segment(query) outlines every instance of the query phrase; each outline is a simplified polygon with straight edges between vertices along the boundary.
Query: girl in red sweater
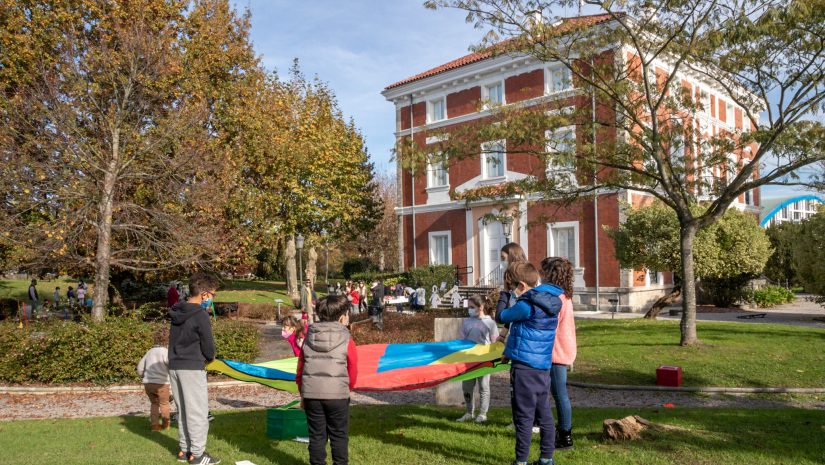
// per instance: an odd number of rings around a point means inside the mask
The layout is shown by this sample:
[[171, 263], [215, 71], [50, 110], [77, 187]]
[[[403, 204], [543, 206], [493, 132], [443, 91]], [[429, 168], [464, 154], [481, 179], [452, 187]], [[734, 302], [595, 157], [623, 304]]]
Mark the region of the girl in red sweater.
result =
[[555, 450], [561, 450], [573, 448], [572, 431], [572, 409], [567, 389], [567, 372], [575, 360], [577, 351], [576, 336], [572, 302], [573, 282], [573, 267], [570, 261], [564, 258], [556, 257], [548, 257], [541, 261], [541, 278], [543, 283], [557, 285], [565, 291], [560, 297], [562, 301], [562, 307], [559, 313], [552, 358], [551, 377], [551, 392], [554, 399], [559, 423], [556, 432]]

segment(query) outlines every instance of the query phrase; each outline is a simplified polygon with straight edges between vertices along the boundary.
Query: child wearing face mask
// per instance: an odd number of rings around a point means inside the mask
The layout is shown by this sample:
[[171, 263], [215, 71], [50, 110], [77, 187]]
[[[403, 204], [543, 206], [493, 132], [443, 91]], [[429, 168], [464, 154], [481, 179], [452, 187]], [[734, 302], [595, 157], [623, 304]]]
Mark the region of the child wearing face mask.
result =
[[282, 337], [287, 340], [291, 347], [295, 356], [300, 356], [301, 350], [306, 334], [306, 327], [303, 320], [291, 315], [284, 318], [281, 323], [282, 327]]
[[[471, 341], [475, 343], [488, 345], [494, 343], [499, 337], [499, 331], [495, 322], [488, 313], [492, 308], [492, 304], [488, 296], [474, 295], [468, 299], [468, 317], [463, 320], [459, 337], [462, 339]], [[487, 414], [490, 402], [490, 381], [491, 375], [485, 375], [480, 377], [462, 382], [462, 386], [466, 409], [466, 413], [456, 421], [460, 422], [466, 422], [474, 419], [476, 423], [483, 423], [487, 421]], [[478, 384], [479, 396], [479, 416], [474, 415], [475, 406], [474, 397], [476, 386]]]

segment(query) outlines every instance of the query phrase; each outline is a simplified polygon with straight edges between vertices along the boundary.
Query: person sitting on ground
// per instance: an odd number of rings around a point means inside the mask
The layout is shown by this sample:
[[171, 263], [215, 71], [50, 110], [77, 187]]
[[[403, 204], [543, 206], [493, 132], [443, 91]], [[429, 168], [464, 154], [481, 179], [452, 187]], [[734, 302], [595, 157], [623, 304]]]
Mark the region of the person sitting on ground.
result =
[[504, 275], [505, 285], [514, 292], [517, 298], [516, 304], [496, 314], [496, 322], [510, 324], [510, 333], [505, 345], [504, 357], [511, 361], [510, 377], [512, 414], [516, 432], [515, 451], [516, 459], [513, 465], [526, 465], [529, 457], [533, 423], [537, 420], [540, 430], [540, 465], [553, 465], [555, 438], [554, 421], [549, 399], [550, 372], [555, 335], [562, 303], [559, 297], [564, 291], [560, 287], [550, 284], [539, 285], [539, 274], [533, 265], [527, 262], [518, 262], [509, 266]]
[[[489, 345], [497, 341], [499, 334], [498, 327], [488, 313], [493, 307], [492, 303], [488, 297], [483, 295], [473, 295], [468, 300], [468, 317], [463, 320], [459, 335], [459, 339], [468, 340], [477, 344]], [[491, 375], [488, 374], [474, 379], [466, 380], [462, 382], [466, 413], [456, 421], [463, 422], [474, 420], [477, 424], [486, 422], [490, 403], [490, 383]], [[477, 385], [478, 385], [479, 397], [479, 416], [474, 415], [475, 407], [474, 394]]]
[[208, 391], [205, 365], [215, 359], [215, 346], [210, 318], [207, 312], [216, 294], [219, 282], [214, 276], [204, 273], [195, 273], [189, 279], [190, 298], [186, 301], [178, 303], [170, 309], [171, 322], [169, 350], [169, 364], [171, 388], [178, 414], [178, 430], [180, 450], [177, 455], [178, 461], [201, 465], [212, 465], [220, 463], [219, 459], [205, 452], [209, 426], [208, 411]]
[[282, 329], [282, 336], [290, 345], [295, 356], [299, 356], [305, 339], [307, 328], [304, 319], [291, 315], [286, 317], [281, 321]]
[[350, 304], [345, 296], [327, 296], [319, 301], [317, 312], [320, 321], [308, 328], [306, 340], [297, 365], [296, 380], [301, 396], [301, 404], [306, 413], [309, 436], [310, 465], [326, 465], [326, 447], [329, 439], [334, 465], [348, 465], [348, 441], [350, 393], [355, 385], [357, 377], [357, 353], [356, 346], [348, 330]]
[[170, 425], [170, 387], [168, 361], [168, 353], [169, 327], [163, 327], [156, 331], [154, 337], [154, 346], [149, 349], [137, 365], [137, 373], [142, 379], [145, 391], [150, 401], [150, 423], [152, 431], [159, 431], [168, 429]]

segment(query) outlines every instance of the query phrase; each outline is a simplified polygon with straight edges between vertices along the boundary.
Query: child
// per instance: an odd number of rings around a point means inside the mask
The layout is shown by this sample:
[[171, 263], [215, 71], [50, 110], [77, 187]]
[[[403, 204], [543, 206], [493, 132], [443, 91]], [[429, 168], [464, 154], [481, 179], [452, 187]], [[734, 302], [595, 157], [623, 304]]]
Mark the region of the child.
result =
[[74, 308], [76, 296], [72, 286], [69, 286], [67, 292], [67, 299], [70, 307]]
[[559, 297], [564, 291], [551, 283], [538, 286], [539, 275], [534, 266], [527, 262], [517, 262], [510, 265], [504, 275], [505, 285], [512, 290], [517, 298], [516, 304], [496, 315], [497, 321], [501, 323], [510, 323], [510, 329], [503, 356], [511, 361], [510, 379], [511, 387], [511, 401], [513, 420], [516, 430], [515, 465], [526, 465], [529, 457], [532, 428], [535, 419], [540, 427], [540, 465], [553, 465], [555, 427], [549, 400], [550, 371], [555, 334], [562, 302]]
[[543, 282], [560, 287], [565, 292], [561, 296], [562, 306], [559, 314], [552, 359], [551, 376], [551, 392], [555, 402], [559, 422], [556, 430], [555, 449], [569, 449], [573, 448], [572, 431], [572, 409], [566, 386], [568, 368], [575, 360], [577, 351], [576, 334], [573, 311], [572, 298], [573, 267], [570, 261], [564, 258], [556, 257], [547, 257], [541, 263], [541, 277]]
[[86, 300], [86, 288], [84, 287], [78, 286], [78, 288], [76, 292], [77, 299], [81, 310], [85, 308]]
[[[488, 297], [480, 295], [472, 295], [468, 301], [468, 317], [463, 320], [459, 335], [460, 339], [468, 340], [478, 344], [489, 345], [496, 341], [500, 335], [497, 325], [487, 313], [492, 308], [492, 304]], [[490, 402], [490, 383], [491, 375], [488, 374], [474, 379], [463, 381], [462, 386], [466, 409], [466, 413], [456, 421], [462, 422], [471, 421], [474, 417], [474, 392], [477, 384], [480, 399], [479, 414], [475, 419], [475, 423], [483, 423], [487, 421], [487, 414]]]
[[284, 318], [281, 323], [282, 327], [282, 337], [287, 340], [291, 347], [295, 356], [299, 356], [301, 352], [301, 348], [304, 342], [306, 334], [306, 328], [305, 321], [294, 316], [291, 315]]
[[177, 455], [177, 461], [200, 465], [211, 465], [220, 463], [219, 459], [210, 455], [205, 450], [209, 426], [208, 415], [208, 392], [205, 365], [215, 359], [215, 348], [210, 317], [207, 312], [216, 294], [218, 282], [214, 276], [204, 273], [195, 273], [189, 279], [190, 296], [187, 301], [175, 304], [170, 310], [171, 322], [169, 348], [169, 373], [174, 401], [179, 414], [177, 418], [180, 450]]
[[159, 431], [168, 429], [170, 424], [170, 406], [169, 402], [170, 394], [168, 359], [168, 348], [169, 330], [166, 326], [155, 331], [154, 345], [142, 358], [137, 367], [137, 372], [141, 379], [151, 404], [150, 421], [152, 431]]
[[346, 296], [327, 296], [319, 301], [317, 312], [320, 321], [309, 327], [304, 345], [298, 363], [296, 377], [302, 400], [302, 406], [306, 412], [309, 435], [309, 452], [311, 465], [324, 465], [326, 461], [326, 446], [328, 437], [334, 465], [348, 465], [348, 436], [350, 392], [356, 383], [357, 371], [357, 355], [355, 343], [346, 327], [349, 321], [350, 304]]

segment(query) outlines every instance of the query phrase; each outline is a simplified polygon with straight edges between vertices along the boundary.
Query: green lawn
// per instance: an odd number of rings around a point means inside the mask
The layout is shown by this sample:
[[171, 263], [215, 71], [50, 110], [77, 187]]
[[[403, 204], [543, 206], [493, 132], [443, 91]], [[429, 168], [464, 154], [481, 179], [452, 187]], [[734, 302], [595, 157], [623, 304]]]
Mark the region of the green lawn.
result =
[[[555, 454], [559, 465], [610, 465], [705, 464], [723, 465], [816, 464], [825, 459], [821, 445], [825, 439], [825, 412], [812, 410], [740, 410], [684, 409], [639, 410], [631, 409], [575, 409], [575, 450]], [[509, 409], [493, 409], [487, 425], [459, 424], [454, 421], [460, 410], [420, 406], [369, 406], [353, 408], [350, 438], [350, 462], [354, 464], [402, 464], [406, 465], [457, 464], [506, 464], [513, 460], [513, 437], [506, 427], [510, 420]], [[96, 464], [127, 463], [131, 465], [175, 463], [172, 456], [177, 450], [177, 432], [150, 433], [146, 417], [111, 417], [97, 419], [20, 421], [0, 423], [0, 456], [4, 465], [41, 463]], [[247, 459], [258, 465], [283, 465], [308, 463], [306, 445], [290, 441], [272, 441], [265, 438], [265, 411], [218, 413], [209, 433], [208, 450], [228, 464]], [[637, 413], [655, 422], [679, 427], [673, 431], [655, 433], [642, 441], [619, 443], [601, 439], [601, 422], [607, 418], [618, 418]], [[536, 436], [532, 458], [538, 457]]]
[[[280, 281], [268, 281], [258, 280], [254, 281], [244, 280], [225, 280], [215, 299], [218, 302], [270, 303], [271, 304], [275, 303], [275, 299], [281, 299], [285, 305], [291, 305], [291, 300], [287, 294], [286, 282]], [[321, 283], [316, 283], [316, 293], [320, 296], [326, 294], [326, 287]]]
[[[66, 300], [66, 293], [69, 285], [77, 289], [77, 279], [65, 277], [49, 281], [43, 280], [38, 280], [37, 288], [41, 300], [51, 300], [55, 287], [60, 287], [60, 294], [62, 299]], [[0, 298], [9, 298], [22, 301], [28, 300], [28, 288], [30, 284], [30, 280], [0, 280]], [[93, 285], [88, 282], [90, 291]]]
[[661, 365], [677, 365], [682, 367], [684, 386], [787, 387], [825, 387], [825, 330], [787, 325], [699, 322], [698, 335], [703, 344], [699, 347], [679, 347], [679, 322], [635, 320], [577, 320], [578, 355], [570, 380], [612, 384], [655, 385], [655, 368]]

